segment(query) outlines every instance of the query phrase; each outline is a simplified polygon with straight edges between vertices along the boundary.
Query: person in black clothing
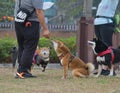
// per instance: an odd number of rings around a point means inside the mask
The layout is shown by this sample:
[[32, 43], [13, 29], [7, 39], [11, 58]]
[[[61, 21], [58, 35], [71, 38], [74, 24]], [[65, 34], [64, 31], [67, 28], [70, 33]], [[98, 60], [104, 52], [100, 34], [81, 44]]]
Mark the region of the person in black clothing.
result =
[[[112, 47], [112, 38], [114, 31], [114, 23], [112, 19], [114, 16], [115, 12], [117, 8], [117, 6], [119, 2], [119, 0], [101, 0], [101, 2], [99, 3], [97, 11], [95, 20], [94, 21], [95, 29], [95, 33], [96, 37], [104, 42], [110, 47]], [[103, 65], [102, 75], [109, 75], [110, 71], [109, 71], [107, 66]]]
[[[49, 31], [47, 26], [45, 22], [43, 7], [43, 0], [16, 0], [14, 13], [15, 19], [15, 29], [17, 38], [18, 46], [18, 61], [19, 65], [16, 73], [16, 78], [23, 78], [36, 77], [30, 73], [32, 72], [28, 71], [30, 70], [32, 65], [32, 59], [35, 52], [36, 48], [38, 44], [39, 38], [40, 26], [42, 27], [43, 32], [43, 36], [46, 38], [50, 38], [50, 31]], [[23, 20], [26, 15], [24, 12], [24, 11], [19, 12], [19, 15], [18, 12], [18, 11], [22, 10], [21, 9], [21, 8], [23, 8], [31, 13], [27, 20], [23, 23], [22, 22], [22, 18]], [[16, 19], [19, 17], [20, 17], [20, 19]], [[40, 24], [39, 23], [40, 21]]]

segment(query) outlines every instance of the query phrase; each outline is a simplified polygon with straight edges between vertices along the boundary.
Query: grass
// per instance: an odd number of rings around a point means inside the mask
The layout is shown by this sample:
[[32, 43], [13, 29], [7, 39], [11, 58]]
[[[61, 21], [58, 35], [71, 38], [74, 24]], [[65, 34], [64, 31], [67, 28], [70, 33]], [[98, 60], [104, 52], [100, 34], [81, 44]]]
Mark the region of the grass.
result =
[[36, 76], [37, 74], [37, 78], [23, 79], [15, 79], [12, 71], [11, 68], [0, 68], [0, 93], [120, 93], [120, 78], [116, 77], [109, 77], [101, 76], [98, 78], [91, 77], [89, 78], [82, 78], [76, 79], [71, 76], [70, 72], [68, 73], [69, 75], [67, 79], [66, 80], [62, 80], [61, 78], [63, 74], [62, 69], [47, 69], [46, 72], [41, 72], [41, 70], [36, 68], [37, 69], [33, 69], [32, 74], [33, 72]]

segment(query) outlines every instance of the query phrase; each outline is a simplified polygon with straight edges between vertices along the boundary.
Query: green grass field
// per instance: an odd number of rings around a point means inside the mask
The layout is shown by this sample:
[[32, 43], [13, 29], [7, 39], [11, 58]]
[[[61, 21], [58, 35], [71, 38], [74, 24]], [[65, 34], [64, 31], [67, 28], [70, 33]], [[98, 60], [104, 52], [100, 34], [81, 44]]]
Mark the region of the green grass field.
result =
[[70, 72], [68, 72], [69, 77], [65, 80], [62, 80], [61, 78], [63, 74], [62, 69], [47, 69], [46, 72], [41, 72], [41, 70], [39, 69], [33, 69], [32, 73], [37, 76], [37, 78], [21, 79], [15, 79], [11, 68], [0, 68], [0, 93], [120, 93], [120, 78], [116, 77], [109, 77], [101, 76], [98, 78], [93, 77], [87, 78], [82, 78], [76, 79], [72, 77]]

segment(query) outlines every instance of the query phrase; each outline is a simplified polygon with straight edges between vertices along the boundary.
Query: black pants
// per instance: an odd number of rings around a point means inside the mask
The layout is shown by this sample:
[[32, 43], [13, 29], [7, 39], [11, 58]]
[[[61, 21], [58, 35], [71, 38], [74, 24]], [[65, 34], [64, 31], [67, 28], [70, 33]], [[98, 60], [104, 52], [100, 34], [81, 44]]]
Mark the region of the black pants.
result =
[[25, 27], [24, 24], [19, 23], [15, 22], [15, 29], [17, 38], [18, 46], [18, 61], [19, 65], [18, 70], [20, 72], [24, 72], [30, 69], [31, 68], [33, 56], [37, 46], [39, 39], [39, 28], [40, 30], [39, 22], [34, 22], [32, 21], [31, 23], [32, 25], [28, 27]]
[[104, 42], [109, 46], [112, 46], [112, 38], [114, 31], [114, 25], [111, 23], [108, 24], [96, 25], [95, 26], [95, 33], [97, 37], [98, 38], [102, 40]]

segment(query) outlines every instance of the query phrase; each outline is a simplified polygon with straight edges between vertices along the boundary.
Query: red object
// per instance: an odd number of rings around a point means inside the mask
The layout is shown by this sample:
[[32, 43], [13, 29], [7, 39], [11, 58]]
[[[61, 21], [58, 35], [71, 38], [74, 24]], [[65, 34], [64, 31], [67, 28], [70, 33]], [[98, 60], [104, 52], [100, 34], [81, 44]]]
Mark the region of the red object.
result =
[[25, 25], [26, 27], [30, 27], [32, 25], [31, 22], [26, 22]]
[[111, 48], [110, 46], [107, 50], [99, 53], [98, 54], [97, 56], [104, 56], [105, 54], [109, 54], [110, 52], [112, 59], [111, 61], [113, 62], [114, 60], [114, 54], [112, 49]]
[[6, 16], [3, 16], [3, 19], [6, 20]]

